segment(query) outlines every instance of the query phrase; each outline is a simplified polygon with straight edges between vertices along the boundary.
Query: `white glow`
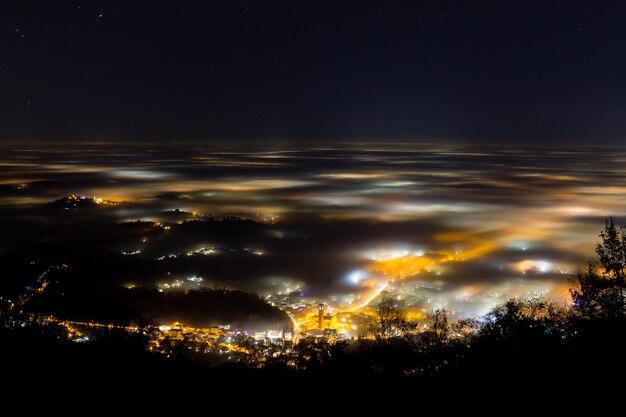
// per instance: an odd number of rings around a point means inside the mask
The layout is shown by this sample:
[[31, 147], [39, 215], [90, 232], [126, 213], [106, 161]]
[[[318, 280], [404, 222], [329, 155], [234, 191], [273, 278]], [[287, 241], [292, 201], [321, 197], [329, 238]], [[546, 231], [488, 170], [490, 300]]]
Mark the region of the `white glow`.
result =
[[[401, 247], [397, 247], [395, 248], [382, 248], [370, 250], [366, 252], [367, 259], [375, 261], [384, 261], [396, 259], [405, 257], [410, 255], [411, 251], [407, 248]], [[422, 254], [416, 256], [422, 256], [425, 252], [422, 250], [417, 250]]]
[[535, 265], [536, 267], [540, 272], [545, 273], [551, 271], [552, 267], [551, 263], [547, 261], [537, 261]]
[[367, 277], [367, 273], [365, 271], [359, 270], [355, 270], [348, 273], [348, 274], [346, 278], [348, 282], [354, 285], [358, 285], [361, 281]]

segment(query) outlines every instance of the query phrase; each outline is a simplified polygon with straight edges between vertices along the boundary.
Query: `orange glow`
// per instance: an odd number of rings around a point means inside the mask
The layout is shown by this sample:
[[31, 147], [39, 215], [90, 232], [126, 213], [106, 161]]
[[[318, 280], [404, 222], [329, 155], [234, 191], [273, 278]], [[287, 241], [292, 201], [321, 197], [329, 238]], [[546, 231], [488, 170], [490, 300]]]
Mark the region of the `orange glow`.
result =
[[388, 275], [392, 278], [402, 279], [416, 274], [431, 267], [437, 263], [437, 261], [425, 256], [418, 257], [420, 256], [409, 255], [404, 257], [388, 260], [373, 262], [370, 268], [371, 271]]
[[389, 283], [388, 282], [383, 284], [378, 288], [376, 289], [370, 294], [362, 301], [354, 306], [347, 309], [346, 312], [353, 312], [361, 309], [367, 306], [374, 300], [388, 287]]

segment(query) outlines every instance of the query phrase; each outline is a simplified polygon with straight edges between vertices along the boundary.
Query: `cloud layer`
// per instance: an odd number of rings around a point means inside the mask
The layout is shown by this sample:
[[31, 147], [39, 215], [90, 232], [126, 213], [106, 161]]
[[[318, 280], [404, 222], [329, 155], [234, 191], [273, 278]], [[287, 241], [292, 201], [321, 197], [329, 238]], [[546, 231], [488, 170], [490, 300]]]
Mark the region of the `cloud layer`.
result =
[[[302, 299], [323, 299], [337, 305], [357, 303], [381, 285], [420, 308], [447, 307], [467, 315], [477, 314], [508, 297], [536, 291], [564, 298], [567, 280], [592, 253], [596, 237], [606, 217], [614, 216], [621, 225], [620, 215], [625, 212], [626, 152], [620, 149], [522, 149], [518, 148], [356, 144], [301, 147], [252, 145], [248, 147], [208, 146], [195, 145], [148, 149], [116, 145], [88, 145], [72, 147], [4, 149], [0, 161], [0, 226], [13, 232], [2, 235], [0, 249], [7, 254], [40, 242], [68, 240], [68, 226], [84, 225], [91, 230], [105, 230], [107, 225], [139, 219], [174, 223], [178, 220], [234, 215], [253, 220], [236, 225], [174, 224], [162, 237], [140, 241], [141, 236], [111, 239], [104, 246], [109, 250], [123, 252], [141, 248], [140, 258], [155, 264], [144, 278], [159, 282], [173, 277], [203, 276], [207, 281], [262, 292], [276, 291], [276, 285], [297, 288]], [[68, 212], [48, 209], [45, 203], [71, 193], [129, 202], [118, 207]]]

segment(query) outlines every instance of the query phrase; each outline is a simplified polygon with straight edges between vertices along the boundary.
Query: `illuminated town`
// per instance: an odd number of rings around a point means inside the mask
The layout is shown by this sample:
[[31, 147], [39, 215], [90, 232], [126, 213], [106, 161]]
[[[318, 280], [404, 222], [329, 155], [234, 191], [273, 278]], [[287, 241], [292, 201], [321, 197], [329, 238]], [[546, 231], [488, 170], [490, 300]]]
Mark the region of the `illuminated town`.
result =
[[[307, 412], [309, 401], [323, 411], [337, 399], [350, 406], [368, 402], [371, 388], [394, 392], [375, 396], [380, 403], [409, 404], [391, 386], [396, 383], [427, 399], [438, 390], [452, 398], [453, 389], [482, 389], [489, 405], [496, 389], [531, 380], [524, 404], [552, 395], [557, 383], [604, 386], [624, 372], [626, 320], [626, 58], [624, 53], [626, 2], [507, 2], [462, 0], [287, 2], [234, 0], [202, 2], [92, 0], [29, 2], [8, 0], [0, 5], [0, 79], [4, 80], [0, 101], [0, 337], [4, 383], [18, 392], [55, 393], [54, 403], [85, 414], [96, 408], [79, 406], [75, 399], [98, 398], [98, 390], [83, 396], [63, 386], [109, 384], [101, 393], [147, 404], [204, 402], [236, 412], [240, 403], [254, 404], [256, 411]], [[263, 389], [274, 391], [257, 402], [248, 396]], [[240, 396], [233, 404], [220, 395], [223, 390]], [[283, 397], [297, 401], [299, 408], [283, 405]]]

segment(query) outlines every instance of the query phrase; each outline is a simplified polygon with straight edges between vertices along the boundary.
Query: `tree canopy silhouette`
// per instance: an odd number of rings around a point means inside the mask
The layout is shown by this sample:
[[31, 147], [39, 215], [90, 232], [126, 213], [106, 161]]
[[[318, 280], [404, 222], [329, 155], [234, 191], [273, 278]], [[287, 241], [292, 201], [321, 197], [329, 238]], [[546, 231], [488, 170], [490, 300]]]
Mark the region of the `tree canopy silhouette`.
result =
[[576, 285], [570, 291], [576, 310], [583, 318], [592, 320], [599, 319], [624, 319], [626, 305], [624, 295], [626, 272], [626, 232], [623, 227], [617, 227], [611, 217], [606, 221], [605, 226], [600, 235], [601, 241], [596, 246], [596, 253], [598, 257], [598, 262], [590, 262], [585, 270], [578, 274]]

